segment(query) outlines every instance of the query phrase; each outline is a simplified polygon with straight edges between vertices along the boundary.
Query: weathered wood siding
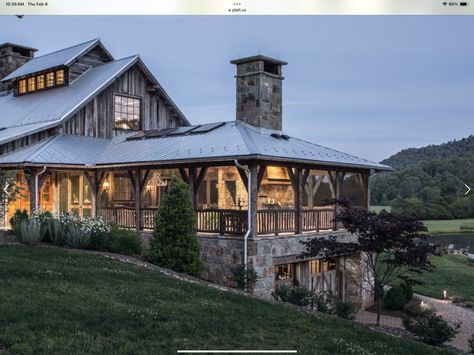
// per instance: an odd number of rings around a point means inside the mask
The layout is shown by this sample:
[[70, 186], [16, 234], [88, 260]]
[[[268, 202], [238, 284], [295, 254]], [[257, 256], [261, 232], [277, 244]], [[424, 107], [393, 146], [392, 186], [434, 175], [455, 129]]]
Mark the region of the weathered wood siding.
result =
[[69, 71], [69, 78], [70, 82], [74, 81], [78, 77], [92, 67], [98, 66], [110, 61], [109, 55], [102, 50], [100, 46], [97, 46], [79, 58], [77, 59], [75, 63], [70, 66]]
[[114, 128], [114, 94], [130, 95], [141, 99], [141, 128], [145, 130], [154, 129], [160, 129], [182, 125], [179, 118], [169, 106], [154, 93], [149, 92], [150, 83], [142, 72], [138, 66], [134, 66], [124, 73], [112, 84], [98, 95], [65, 123], [64, 132], [68, 134], [107, 138], [111, 138], [116, 132]]
[[57, 134], [57, 128], [52, 128], [39, 132], [35, 133], [25, 137], [20, 138], [4, 144], [0, 145], [0, 155], [2, 155], [38, 142], [42, 140], [46, 139]]

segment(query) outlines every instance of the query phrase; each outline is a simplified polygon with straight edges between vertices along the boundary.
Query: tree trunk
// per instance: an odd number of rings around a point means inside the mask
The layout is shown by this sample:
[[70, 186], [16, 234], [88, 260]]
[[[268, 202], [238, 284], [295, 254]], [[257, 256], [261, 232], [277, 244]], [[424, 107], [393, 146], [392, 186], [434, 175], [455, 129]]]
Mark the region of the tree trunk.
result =
[[380, 320], [382, 308], [383, 297], [383, 293], [384, 289], [383, 290], [383, 285], [376, 283], [375, 286], [375, 294], [377, 305], [377, 313], [376, 326], [379, 326], [380, 324]]

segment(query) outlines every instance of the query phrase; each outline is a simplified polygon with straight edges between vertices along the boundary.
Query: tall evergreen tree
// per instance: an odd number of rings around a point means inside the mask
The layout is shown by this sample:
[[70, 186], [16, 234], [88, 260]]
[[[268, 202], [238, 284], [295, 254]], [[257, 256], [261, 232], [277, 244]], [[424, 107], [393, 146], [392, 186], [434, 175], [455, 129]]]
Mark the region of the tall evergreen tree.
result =
[[150, 243], [150, 248], [146, 254], [146, 258], [157, 265], [177, 271], [192, 274], [196, 274], [201, 270], [202, 266], [200, 259], [200, 250], [196, 234], [195, 221], [195, 213], [191, 194], [188, 185], [176, 177], [173, 177], [169, 186], [168, 192], [164, 197], [156, 216], [153, 237]]

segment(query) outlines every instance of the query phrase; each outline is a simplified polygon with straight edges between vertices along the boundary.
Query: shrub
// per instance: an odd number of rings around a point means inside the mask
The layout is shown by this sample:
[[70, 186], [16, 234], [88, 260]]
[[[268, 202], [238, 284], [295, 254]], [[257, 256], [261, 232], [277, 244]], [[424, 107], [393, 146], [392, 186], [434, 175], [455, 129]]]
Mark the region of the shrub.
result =
[[473, 333], [468, 341], [468, 345], [469, 345], [470, 352], [474, 354], [474, 335]]
[[49, 227], [50, 224], [53, 219], [53, 216], [51, 212], [45, 211], [47, 212], [34, 212], [31, 217], [32, 220], [34, 220], [41, 225], [41, 227], [43, 235], [43, 241], [47, 242], [51, 242], [51, 237]]
[[115, 226], [105, 235], [105, 247], [108, 251], [121, 254], [128, 255], [133, 255], [140, 254], [141, 250], [141, 238], [140, 233], [134, 230], [122, 229]]
[[400, 284], [401, 289], [402, 289], [404, 294], [406, 298], [406, 301], [409, 302], [413, 297], [413, 291], [412, 287], [408, 283], [404, 282]]
[[355, 317], [357, 312], [354, 303], [349, 301], [337, 300], [335, 306], [335, 313], [337, 316], [341, 318], [353, 320]]
[[244, 265], [238, 265], [238, 266], [231, 268], [232, 276], [230, 280], [236, 284], [236, 288], [244, 290], [246, 288], [248, 290], [252, 290], [258, 278], [257, 272], [252, 268], [248, 267], [246, 272]]
[[90, 232], [86, 231], [78, 226], [72, 225], [67, 228], [65, 236], [65, 244], [73, 248], [79, 248], [79, 249], [88, 247], [90, 242]]
[[202, 266], [200, 259], [200, 252], [195, 227], [195, 215], [192, 198], [188, 185], [174, 176], [171, 181], [168, 192], [164, 197], [161, 205], [156, 217], [153, 236], [150, 241], [150, 247], [144, 255], [147, 260], [160, 266], [180, 272], [191, 274], [196, 274], [201, 270]]
[[437, 316], [434, 312], [429, 312], [421, 316], [413, 317], [405, 316], [403, 319], [403, 324], [407, 330], [415, 334], [424, 342], [433, 345], [440, 345], [453, 339], [457, 333], [460, 326], [459, 322], [453, 326], [455, 327], [450, 326], [441, 316]]
[[336, 300], [335, 296], [333, 295], [331, 291], [322, 291], [315, 294], [314, 295], [312, 301], [312, 306], [313, 304], [316, 309], [316, 310], [323, 313], [334, 314], [334, 307]]
[[65, 238], [66, 230], [65, 226], [61, 223], [59, 219], [52, 219], [49, 223], [48, 228], [49, 238], [51, 243], [55, 245], [63, 245], [65, 242]]
[[306, 306], [310, 304], [311, 298], [311, 292], [307, 288], [303, 287], [293, 287], [286, 285], [277, 286], [275, 290], [272, 295], [275, 299], [283, 302], [287, 302], [295, 305], [302, 306]]
[[385, 295], [384, 299], [385, 305], [388, 309], [397, 310], [402, 310], [405, 305], [408, 301], [408, 294], [407, 287], [403, 284], [399, 284], [391, 288]]
[[18, 237], [20, 232], [19, 230], [21, 222], [29, 219], [29, 217], [28, 213], [26, 209], [23, 209], [21, 212], [18, 208], [10, 219], [10, 224], [12, 228], [13, 233]]
[[33, 220], [24, 220], [20, 222], [17, 237], [21, 243], [30, 245], [34, 245], [41, 241], [44, 235], [41, 226], [41, 224]]

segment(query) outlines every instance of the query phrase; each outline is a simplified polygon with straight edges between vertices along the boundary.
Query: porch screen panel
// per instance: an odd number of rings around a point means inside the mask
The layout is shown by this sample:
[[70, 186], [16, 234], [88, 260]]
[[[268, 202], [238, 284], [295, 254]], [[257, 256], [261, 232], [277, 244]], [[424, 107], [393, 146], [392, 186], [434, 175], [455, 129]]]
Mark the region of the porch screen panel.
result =
[[68, 212], [68, 178], [63, 174], [62, 173], [59, 177], [59, 211], [62, 212]]

